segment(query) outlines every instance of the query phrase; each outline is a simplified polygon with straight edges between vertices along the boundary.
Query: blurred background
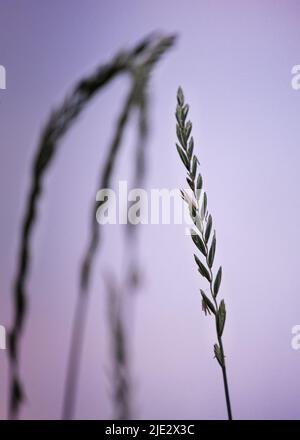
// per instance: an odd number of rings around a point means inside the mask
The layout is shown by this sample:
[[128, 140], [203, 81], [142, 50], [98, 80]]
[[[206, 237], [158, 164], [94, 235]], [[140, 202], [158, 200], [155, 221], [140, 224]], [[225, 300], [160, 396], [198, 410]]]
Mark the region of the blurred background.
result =
[[[110, 60], [119, 49], [131, 47], [144, 36], [154, 31], [178, 34], [176, 44], [155, 67], [149, 88], [150, 106], [150, 129], [145, 189], [185, 187], [185, 175], [175, 148], [175, 111], [177, 86], [182, 85], [189, 103], [195, 144], [218, 237], [216, 262], [223, 265], [222, 296], [226, 299], [227, 317], [224, 340], [234, 417], [248, 419], [298, 418], [300, 402], [300, 352], [291, 349], [292, 327], [300, 323], [299, 234], [300, 93], [291, 88], [291, 68], [300, 62], [300, 5], [297, 0], [197, 1], [71, 0], [0, 0], [0, 63], [7, 71], [7, 91], [0, 90], [0, 189], [1, 207], [0, 286], [1, 292], [0, 323], [10, 329], [13, 316], [12, 290], [22, 217], [29, 185], [31, 162], [41, 130], [54, 106], [60, 102], [76, 81], [88, 74], [100, 63]], [[20, 368], [26, 391], [21, 419], [60, 419], [72, 323], [77, 295], [80, 263], [88, 238], [91, 202], [95, 200], [99, 171], [114, 131], [116, 119], [129, 86], [128, 77], [124, 74], [100, 91], [63, 140], [60, 151], [46, 177], [39, 218], [33, 237], [33, 257], [28, 284], [29, 308], [22, 339]], [[130, 313], [130, 355], [133, 416], [137, 418], [198, 419], [227, 418], [221, 373], [213, 354], [215, 335], [213, 320], [202, 313], [199, 289], [203, 284], [193, 261], [193, 243], [185, 234], [183, 225], [142, 225], [139, 229], [138, 259], [141, 270], [141, 286], [134, 299]], [[93, 273], [89, 308], [75, 413], [75, 418], [100, 419], [113, 417], [112, 364], [104, 271], [111, 271], [120, 284], [128, 250], [124, 241], [124, 227], [107, 225], [103, 229], [103, 244]], [[136, 133], [136, 120], [130, 120], [112, 184], [129, 178]], [[0, 418], [7, 418], [8, 386], [8, 361], [5, 351], [0, 351]]]

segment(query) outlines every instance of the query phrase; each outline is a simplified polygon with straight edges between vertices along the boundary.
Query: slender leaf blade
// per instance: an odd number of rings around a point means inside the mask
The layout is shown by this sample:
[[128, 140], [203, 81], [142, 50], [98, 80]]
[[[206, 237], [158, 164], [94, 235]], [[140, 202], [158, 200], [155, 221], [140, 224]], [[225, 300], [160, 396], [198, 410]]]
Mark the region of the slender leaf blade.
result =
[[210, 274], [206, 267], [204, 265], [197, 256], [197, 255], [194, 254], [194, 256], [197, 266], [198, 264], [198, 269], [201, 275], [207, 279], [210, 283], [211, 279]]
[[217, 324], [218, 336], [221, 337], [222, 337], [223, 332], [225, 324], [226, 318], [226, 311], [225, 304], [224, 300], [221, 300], [218, 311], [217, 318]]
[[205, 234], [205, 243], [207, 244], [209, 240], [212, 227], [212, 217], [209, 213], [209, 215], [206, 227]]
[[207, 251], [205, 246], [201, 238], [195, 231], [191, 229], [191, 236], [194, 243], [200, 251], [206, 258], [207, 255]]
[[224, 361], [222, 353], [220, 348], [218, 344], [215, 344], [214, 347], [214, 353], [217, 360], [219, 364], [223, 369], [224, 366]]
[[179, 155], [183, 163], [189, 172], [190, 164], [189, 166], [189, 161], [182, 148], [176, 143], [176, 147]]
[[208, 256], [208, 261], [207, 259], [208, 265], [211, 269], [212, 268], [214, 260], [216, 247], [216, 238], [215, 234], [214, 234]]
[[215, 307], [211, 301], [207, 296], [201, 288], [200, 290], [205, 306], [215, 315], [216, 315], [216, 311]]
[[215, 279], [213, 289], [214, 295], [216, 298], [219, 291], [220, 286], [222, 277], [222, 267], [221, 265], [218, 271]]

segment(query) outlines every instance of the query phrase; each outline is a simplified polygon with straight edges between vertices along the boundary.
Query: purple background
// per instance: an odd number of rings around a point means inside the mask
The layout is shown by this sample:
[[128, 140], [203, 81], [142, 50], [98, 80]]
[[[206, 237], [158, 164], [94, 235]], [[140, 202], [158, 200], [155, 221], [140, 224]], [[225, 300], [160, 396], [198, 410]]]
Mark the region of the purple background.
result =
[[[41, 127], [51, 109], [82, 74], [88, 73], [101, 61], [106, 61], [121, 47], [128, 47], [153, 29], [180, 33], [178, 44], [158, 66], [152, 79], [151, 137], [147, 187], [174, 188], [184, 184], [184, 172], [174, 148], [175, 136], [174, 110], [177, 85], [182, 85], [190, 105], [196, 143], [218, 239], [216, 263], [223, 265], [222, 293], [226, 299], [228, 318], [224, 337], [234, 418], [298, 418], [300, 402], [300, 353], [291, 349], [291, 327], [300, 323], [299, 233], [300, 215], [299, 188], [300, 92], [291, 89], [291, 67], [300, 63], [300, 5], [299, 1], [151, 1], [74, 1], [0, 0], [0, 63], [7, 69], [7, 91], [0, 91], [0, 193], [1, 207], [0, 286], [1, 292], [0, 323], [10, 327], [12, 315], [11, 286], [15, 270], [20, 221], [29, 182], [29, 167]], [[22, 370], [28, 397], [21, 418], [60, 418], [71, 324], [77, 292], [79, 263], [86, 244], [91, 201], [95, 197], [98, 171], [112, 133], [119, 106], [129, 84], [125, 77], [118, 79], [95, 99], [63, 142], [61, 152], [46, 178], [46, 190], [34, 239], [34, 259], [29, 283], [30, 312], [22, 347]], [[221, 372], [211, 352], [215, 337], [213, 322], [201, 312], [199, 289], [203, 284], [193, 263], [191, 240], [185, 236], [183, 226], [141, 226], [140, 256], [145, 284], [134, 305], [133, 359], [135, 416], [139, 418], [226, 418]], [[102, 273], [104, 269], [113, 269], [121, 281], [120, 266], [126, 256], [120, 227], [107, 227], [103, 249], [94, 273], [89, 317], [76, 412], [77, 418], [106, 418], [112, 416], [109, 344]], [[126, 143], [117, 171], [118, 180], [130, 176], [130, 159], [134, 143], [135, 123], [134, 119], [126, 135]], [[8, 365], [5, 353], [0, 351], [0, 418], [6, 417]]]

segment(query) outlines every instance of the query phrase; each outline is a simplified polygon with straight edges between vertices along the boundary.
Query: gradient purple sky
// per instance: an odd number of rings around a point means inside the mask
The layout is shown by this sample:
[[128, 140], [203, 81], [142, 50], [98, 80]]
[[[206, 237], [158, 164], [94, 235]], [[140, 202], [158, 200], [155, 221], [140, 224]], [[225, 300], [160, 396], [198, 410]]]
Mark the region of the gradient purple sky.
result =
[[[175, 150], [175, 95], [178, 85], [182, 85], [190, 105], [194, 136], [218, 236], [217, 263], [223, 265], [223, 294], [226, 299], [228, 317], [224, 337], [234, 418], [300, 418], [300, 352], [291, 349], [291, 327], [300, 323], [299, 231], [300, 217], [299, 178], [300, 158], [300, 92], [291, 89], [291, 68], [300, 62], [300, 4], [298, 0], [208, 1], [155, 1], [0, 0], [0, 63], [7, 69], [7, 91], [0, 91], [0, 187], [1, 207], [0, 286], [1, 292], [0, 323], [10, 326], [12, 314], [11, 293], [20, 223], [29, 181], [29, 167], [41, 127], [49, 112], [82, 74], [89, 73], [99, 62], [108, 60], [119, 48], [130, 46], [150, 31], [179, 32], [178, 44], [160, 64], [152, 78], [152, 93], [150, 154], [147, 188], [173, 188], [184, 185], [184, 172]], [[25, 379], [28, 398], [21, 418], [60, 418], [71, 323], [77, 291], [79, 264], [87, 239], [90, 204], [95, 194], [98, 170], [111, 136], [119, 106], [128, 86], [127, 78], [120, 78], [96, 98], [64, 141], [59, 155], [46, 180], [46, 197], [40, 206], [41, 213], [34, 237], [34, 259], [29, 283], [30, 313], [22, 348], [22, 374]], [[226, 418], [221, 373], [212, 353], [215, 336], [212, 321], [201, 313], [199, 287], [203, 285], [193, 262], [191, 240], [185, 236], [183, 226], [141, 226], [140, 256], [144, 269], [144, 286], [135, 303], [134, 346], [133, 362], [136, 418]], [[125, 256], [120, 227], [109, 227], [106, 232], [104, 246], [95, 271], [76, 415], [80, 418], [106, 418], [112, 415], [109, 374], [109, 347], [102, 276], [103, 268], [118, 270]], [[5, 353], [0, 351], [0, 419], [6, 416], [8, 366]], [[125, 148], [117, 169], [118, 181], [128, 177], [134, 130], [134, 124], [127, 131]]]

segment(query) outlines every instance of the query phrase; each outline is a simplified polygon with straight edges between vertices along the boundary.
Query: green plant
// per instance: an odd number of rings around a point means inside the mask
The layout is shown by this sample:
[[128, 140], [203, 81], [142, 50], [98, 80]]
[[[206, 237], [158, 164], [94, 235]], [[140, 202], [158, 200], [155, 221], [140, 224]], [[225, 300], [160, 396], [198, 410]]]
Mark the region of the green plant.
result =
[[192, 127], [192, 123], [187, 118], [189, 107], [185, 102], [183, 90], [179, 87], [177, 94], [176, 121], [177, 119], [176, 131], [179, 144], [175, 143], [179, 155], [187, 171], [187, 182], [193, 195], [190, 196], [187, 191], [181, 191], [182, 198], [188, 204], [190, 215], [195, 226], [195, 229], [191, 229], [191, 237], [198, 250], [204, 259], [204, 264], [201, 260], [195, 253], [194, 256], [199, 272], [209, 283], [209, 296], [200, 288], [202, 299], [202, 307], [205, 315], [212, 314], [215, 319], [217, 339], [219, 341], [214, 346], [214, 354], [222, 370], [228, 417], [231, 421], [232, 415], [227, 376], [224, 349], [222, 339], [226, 317], [226, 312], [225, 303], [223, 299], [219, 302], [218, 297], [222, 275], [222, 267], [219, 268], [215, 277], [213, 274], [213, 266], [216, 248], [216, 232], [212, 232], [212, 228], [213, 222], [211, 214], [207, 211], [207, 195], [203, 188], [203, 179], [201, 173], [197, 172], [199, 161], [197, 157], [194, 153], [194, 140], [191, 135]]
[[[115, 131], [103, 167], [100, 172], [98, 188], [106, 188], [110, 186], [117, 159], [120, 152], [124, 135], [130, 117], [135, 108], [139, 112], [137, 133], [138, 137], [134, 163], [134, 178], [136, 186], [142, 183], [145, 172], [145, 147], [147, 136], [147, 113], [148, 101], [147, 97], [148, 85], [152, 70], [167, 50], [174, 46], [175, 36], [153, 36], [145, 40], [146, 44], [142, 43], [143, 51], [137, 58], [131, 59], [128, 69], [132, 83], [118, 118]], [[90, 230], [87, 247], [83, 258], [80, 273], [80, 287], [75, 312], [68, 365], [63, 407], [63, 419], [69, 419], [73, 417], [76, 398], [76, 388], [81, 356], [83, 336], [87, 313], [87, 303], [92, 267], [101, 243], [102, 231], [100, 226], [96, 221], [96, 213], [102, 202], [92, 202]], [[133, 234], [134, 229], [128, 225], [126, 237], [131, 243], [130, 247], [133, 252], [133, 261], [135, 256]], [[132, 261], [129, 271], [128, 278], [135, 277], [137, 271], [136, 262]]]
[[108, 315], [108, 319], [110, 339], [111, 362], [112, 362], [110, 378], [111, 377], [112, 394], [114, 403], [114, 418], [118, 420], [130, 420], [132, 416], [131, 387], [130, 366], [130, 362], [128, 344], [128, 334], [127, 334], [124, 316], [124, 308], [122, 303], [124, 300], [124, 292], [117, 284], [114, 278], [110, 273], [105, 273], [105, 280], [107, 291]]
[[[100, 179], [101, 187], [108, 187], [119, 151], [124, 130], [133, 107], [140, 108], [141, 117], [139, 135], [141, 139], [140, 149], [137, 153], [137, 162], [143, 163], [143, 136], [145, 138], [146, 88], [151, 71], [158, 60], [173, 44], [176, 36], [161, 36], [153, 34], [139, 42], [132, 50], [119, 52], [109, 63], [100, 66], [89, 76], [80, 80], [62, 102], [51, 114], [41, 134], [32, 166], [30, 185], [23, 217], [18, 252], [16, 272], [13, 290], [14, 312], [12, 327], [9, 336], [10, 385], [9, 390], [9, 418], [17, 418], [25, 394], [24, 387], [20, 372], [20, 347], [26, 318], [28, 314], [28, 292], [27, 285], [32, 256], [32, 242], [34, 229], [38, 219], [40, 201], [43, 195], [44, 183], [44, 178], [60, 149], [62, 140], [68, 131], [73, 126], [89, 103], [103, 87], [107, 86], [116, 76], [127, 72], [132, 78], [132, 86], [121, 111], [116, 130]], [[100, 234], [96, 224], [95, 214], [97, 207], [94, 202], [92, 213], [91, 234], [86, 253], [82, 264], [80, 278], [80, 290], [76, 307], [68, 367], [66, 389], [64, 404], [64, 418], [71, 418], [73, 413], [83, 334], [87, 313], [87, 303], [90, 277], [93, 263], [100, 241]]]

